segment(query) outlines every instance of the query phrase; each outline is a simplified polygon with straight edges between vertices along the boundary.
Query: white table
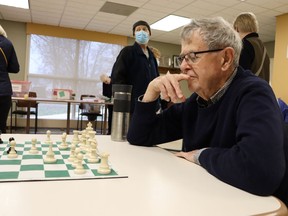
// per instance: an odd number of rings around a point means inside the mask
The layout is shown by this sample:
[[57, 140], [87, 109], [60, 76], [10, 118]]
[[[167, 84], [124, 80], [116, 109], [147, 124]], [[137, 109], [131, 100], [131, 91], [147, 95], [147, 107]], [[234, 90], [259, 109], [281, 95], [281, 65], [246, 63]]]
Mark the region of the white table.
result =
[[[17, 102], [15, 101], [23, 100], [29, 102], [34, 102], [36, 101], [38, 103], [42, 102], [43, 103], [62, 103], [67, 104], [67, 114], [66, 129], [66, 133], [69, 134], [70, 132], [70, 116], [71, 104], [78, 104], [82, 103], [89, 104], [96, 104], [105, 106], [104, 115], [104, 123], [103, 134], [106, 134], [106, 129], [107, 125], [108, 117], [107, 113], [108, 105], [113, 105], [113, 103], [109, 102], [90, 101], [80, 100], [57, 99], [49, 98], [35, 98], [29, 97], [31, 98], [12, 97], [12, 102]], [[27, 111], [26, 128], [26, 133], [29, 134], [30, 128], [30, 103], [28, 103]], [[12, 125], [12, 113], [11, 116], [11, 123], [10, 128]], [[10, 108], [13, 108], [13, 105], [11, 105], [12, 107]]]
[[[129, 178], [113, 179], [79, 180], [61, 181], [22, 182], [10, 183], [0, 183], [0, 194], [1, 216], [46, 216], [57, 215], [78, 216], [82, 215], [121, 216], [153, 216], [212, 215], [231, 216], [256, 215], [271, 212], [280, 212], [286, 210], [276, 198], [255, 196], [226, 184], [207, 173], [204, 169], [181, 158], [175, 157], [172, 153], [157, 147], [148, 148], [129, 145], [127, 142], [112, 142], [109, 136], [99, 135], [97, 138], [99, 151], [109, 151], [112, 167], [123, 174], [127, 174]], [[7, 140], [12, 136], [19, 142], [29, 140], [34, 137], [41, 141], [46, 140], [46, 135], [18, 134], [2, 134], [2, 139]], [[50, 135], [53, 141], [61, 141], [61, 135]], [[72, 135], [68, 135], [67, 140], [72, 140]]]

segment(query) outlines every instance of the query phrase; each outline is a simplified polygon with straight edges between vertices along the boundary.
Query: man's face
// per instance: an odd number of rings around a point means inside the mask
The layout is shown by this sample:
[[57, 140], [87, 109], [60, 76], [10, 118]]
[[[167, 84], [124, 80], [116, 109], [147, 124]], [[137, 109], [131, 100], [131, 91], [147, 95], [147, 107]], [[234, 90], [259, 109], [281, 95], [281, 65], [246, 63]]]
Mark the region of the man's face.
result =
[[190, 78], [187, 82], [190, 91], [195, 92], [204, 99], [209, 99], [225, 82], [227, 77], [223, 72], [221, 66], [223, 62], [223, 50], [219, 47], [221, 50], [203, 53], [201, 53], [194, 55], [193, 52], [205, 51], [209, 50], [208, 46], [202, 39], [198, 32], [194, 32], [191, 36], [191, 40], [189, 42], [185, 41], [182, 41], [181, 48], [181, 52], [180, 56], [185, 56], [185, 58], [182, 62], [180, 66], [181, 71], [186, 74], [190, 76]]

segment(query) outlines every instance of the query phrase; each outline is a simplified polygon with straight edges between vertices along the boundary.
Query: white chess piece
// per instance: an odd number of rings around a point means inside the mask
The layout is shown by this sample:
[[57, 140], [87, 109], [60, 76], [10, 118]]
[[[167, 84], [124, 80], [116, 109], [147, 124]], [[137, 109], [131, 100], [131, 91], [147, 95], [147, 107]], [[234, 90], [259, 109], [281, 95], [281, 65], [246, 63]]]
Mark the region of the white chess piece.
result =
[[68, 159], [69, 162], [73, 162], [75, 158], [75, 153], [76, 145], [74, 144], [72, 144], [71, 147], [70, 155]]
[[18, 155], [15, 150], [16, 143], [15, 140], [12, 140], [10, 143], [10, 151], [8, 155], [8, 158], [17, 158], [18, 156]]
[[89, 163], [95, 163], [99, 162], [99, 158], [97, 152], [97, 145], [95, 141], [92, 141], [91, 144], [91, 149], [90, 154], [88, 160]]
[[39, 151], [38, 150], [36, 146], [37, 140], [36, 138], [32, 138], [31, 142], [32, 144], [31, 149], [30, 147], [29, 153], [34, 154], [38, 154]]
[[73, 130], [73, 138], [72, 143], [76, 144], [75, 145], [79, 144], [80, 140], [79, 139], [79, 131], [77, 130]]
[[76, 168], [75, 167], [77, 166], [78, 160], [77, 156], [80, 152], [81, 151], [80, 148], [76, 148], [74, 154], [75, 155], [74, 160], [72, 163], [72, 167]]
[[90, 139], [95, 139], [96, 131], [88, 131], [88, 136], [89, 134]]
[[66, 133], [63, 133], [61, 139], [62, 137], [62, 141], [58, 148], [62, 150], [69, 148], [68, 147], [68, 145], [66, 141], [67, 135]]
[[90, 132], [88, 131], [93, 131], [92, 123], [90, 122], [88, 122], [86, 129], [86, 133]]
[[78, 160], [76, 166], [76, 167], [74, 171], [75, 174], [82, 174], [86, 173], [86, 169], [85, 171], [84, 167], [82, 163], [83, 161], [83, 155], [82, 153], [78, 153], [78, 155], [76, 156]]
[[107, 153], [102, 153], [101, 156], [101, 161], [98, 169], [97, 170], [98, 173], [101, 174], [109, 174], [111, 172], [111, 168], [109, 167], [108, 160], [109, 154]]
[[46, 133], [47, 137], [45, 143], [48, 144], [50, 143], [51, 139], [51, 131], [49, 130], [48, 129]]
[[55, 158], [55, 155], [52, 148], [53, 147], [53, 143], [54, 142], [50, 141], [49, 146], [49, 148], [46, 154], [46, 158], [45, 156], [44, 161], [46, 163], [54, 163], [58, 160]]

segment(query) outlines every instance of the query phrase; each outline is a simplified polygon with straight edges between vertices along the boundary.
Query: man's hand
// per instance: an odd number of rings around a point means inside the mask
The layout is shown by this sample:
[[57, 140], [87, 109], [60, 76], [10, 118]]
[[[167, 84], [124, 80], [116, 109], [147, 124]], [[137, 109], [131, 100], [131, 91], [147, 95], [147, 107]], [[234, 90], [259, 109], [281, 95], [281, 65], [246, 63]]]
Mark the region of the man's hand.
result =
[[166, 75], [162, 76], [160, 76], [151, 81], [147, 88], [147, 89], [144, 96], [142, 100], [142, 102], [149, 102], [154, 101], [158, 98], [160, 94], [162, 99], [167, 101], [171, 101], [174, 103], [181, 101], [185, 101], [185, 98], [180, 87], [179, 82], [182, 80], [188, 80], [189, 76], [185, 74], [170, 74], [169, 71]]
[[194, 151], [186, 152], [178, 152], [174, 154], [178, 157], [181, 157], [189, 161], [194, 163], [199, 164], [198, 157], [199, 156], [198, 153], [199, 150], [192, 150]]

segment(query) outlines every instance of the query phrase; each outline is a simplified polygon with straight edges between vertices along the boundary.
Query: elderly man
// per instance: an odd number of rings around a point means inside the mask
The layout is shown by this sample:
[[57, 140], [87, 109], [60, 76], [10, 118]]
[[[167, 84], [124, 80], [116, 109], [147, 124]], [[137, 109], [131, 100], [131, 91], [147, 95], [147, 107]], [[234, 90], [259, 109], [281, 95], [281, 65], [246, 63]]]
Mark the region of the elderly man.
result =
[[[274, 93], [266, 81], [257, 77], [249, 71], [245, 71], [238, 65], [242, 44], [240, 38], [231, 25], [221, 18], [212, 19], [193, 19], [191, 23], [183, 28], [181, 35], [181, 52], [179, 62], [182, 74], [169, 74], [154, 79], [149, 85], [144, 95], [138, 98], [134, 114], [128, 133], [128, 140], [132, 145], [150, 146], [183, 138], [183, 150], [177, 155], [201, 166], [217, 178], [231, 185], [257, 195], [275, 195], [288, 205], [288, 187], [287, 160], [288, 156], [287, 143], [287, 138], [284, 131], [284, 123]], [[174, 105], [160, 114], [155, 113], [156, 102], [160, 94], [167, 100], [184, 101]], [[180, 80], [186, 80], [189, 88], [193, 93], [189, 98], [185, 99], [179, 85]]]

